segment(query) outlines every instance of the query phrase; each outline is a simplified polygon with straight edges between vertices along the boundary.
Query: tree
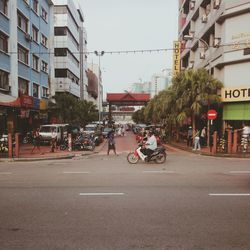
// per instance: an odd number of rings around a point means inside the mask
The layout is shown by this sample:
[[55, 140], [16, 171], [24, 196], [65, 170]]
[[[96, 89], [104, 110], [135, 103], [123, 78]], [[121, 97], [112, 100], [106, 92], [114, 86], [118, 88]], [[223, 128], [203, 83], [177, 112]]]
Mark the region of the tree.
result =
[[89, 123], [98, 119], [98, 114], [96, 106], [91, 102], [84, 100], [80, 100], [67, 93], [60, 93], [55, 96], [57, 113], [60, 119], [63, 123], [80, 124], [84, 126], [88, 123]]

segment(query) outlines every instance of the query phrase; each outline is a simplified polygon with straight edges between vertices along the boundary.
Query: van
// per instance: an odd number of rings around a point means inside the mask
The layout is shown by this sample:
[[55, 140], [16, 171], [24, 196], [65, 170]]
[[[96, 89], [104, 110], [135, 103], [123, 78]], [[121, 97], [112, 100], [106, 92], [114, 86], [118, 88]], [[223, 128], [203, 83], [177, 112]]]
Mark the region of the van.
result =
[[54, 130], [56, 132], [57, 136], [57, 141], [59, 142], [63, 139], [63, 135], [65, 131], [66, 133], [69, 125], [67, 124], [48, 124], [46, 125], [41, 125], [40, 128], [40, 133], [39, 131], [41, 141], [44, 142], [50, 142], [52, 138], [52, 131]]

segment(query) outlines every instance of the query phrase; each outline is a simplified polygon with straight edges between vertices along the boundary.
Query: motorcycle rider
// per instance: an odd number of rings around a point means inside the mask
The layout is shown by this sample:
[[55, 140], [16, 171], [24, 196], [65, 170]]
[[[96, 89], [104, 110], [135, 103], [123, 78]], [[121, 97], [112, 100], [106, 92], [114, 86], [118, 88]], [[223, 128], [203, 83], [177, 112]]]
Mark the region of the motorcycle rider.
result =
[[155, 136], [153, 131], [151, 131], [153, 130], [149, 131], [149, 137], [146, 142], [145, 145], [146, 146], [142, 148], [141, 151], [145, 156], [146, 157], [142, 160], [146, 160], [145, 159], [147, 160], [157, 147], [157, 140]]

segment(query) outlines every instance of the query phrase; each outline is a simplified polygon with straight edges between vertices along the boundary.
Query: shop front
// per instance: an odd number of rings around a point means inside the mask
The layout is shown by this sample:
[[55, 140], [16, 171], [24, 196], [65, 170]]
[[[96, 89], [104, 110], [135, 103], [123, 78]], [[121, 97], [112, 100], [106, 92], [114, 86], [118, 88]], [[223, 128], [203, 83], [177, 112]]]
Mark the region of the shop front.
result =
[[249, 124], [250, 122], [250, 87], [239, 87], [237, 88], [226, 88], [222, 89], [223, 112], [223, 120], [225, 123], [225, 127], [230, 126], [235, 129], [240, 129], [242, 128], [244, 124]]

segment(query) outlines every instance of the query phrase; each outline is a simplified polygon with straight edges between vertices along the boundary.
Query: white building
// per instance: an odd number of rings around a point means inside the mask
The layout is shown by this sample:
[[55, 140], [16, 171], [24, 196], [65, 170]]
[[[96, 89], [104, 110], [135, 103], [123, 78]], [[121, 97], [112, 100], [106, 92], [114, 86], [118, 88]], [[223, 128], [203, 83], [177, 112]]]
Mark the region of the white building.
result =
[[95, 99], [93, 96], [90, 91], [89, 93], [88, 91], [88, 101], [92, 101], [95, 105], [96, 103], [97, 109], [101, 112], [103, 112], [103, 92], [102, 77], [102, 73], [101, 69], [100, 69], [98, 64], [90, 63], [92, 64], [88, 64], [88, 69], [92, 71], [95, 75], [97, 78], [97, 96]]
[[[222, 81], [225, 87], [221, 92], [223, 104], [223, 120], [227, 121], [236, 126], [241, 126], [242, 121], [250, 121], [250, 76], [249, 72], [250, 66], [250, 7], [250, 0], [245, 0], [179, 0], [179, 41], [183, 42], [183, 50], [181, 54], [181, 65], [183, 69], [188, 68], [199, 68], [204, 67], [216, 78]], [[192, 40], [184, 42], [187, 38]]]
[[87, 78], [86, 73], [87, 67], [86, 60], [87, 58], [85, 53], [87, 41], [86, 31], [83, 26], [84, 18], [83, 13], [80, 7], [74, 4], [73, 0], [54, 0], [54, 52], [55, 80], [55, 92], [66, 92], [70, 93], [76, 97], [82, 99], [87, 95], [83, 93], [86, 91]]

